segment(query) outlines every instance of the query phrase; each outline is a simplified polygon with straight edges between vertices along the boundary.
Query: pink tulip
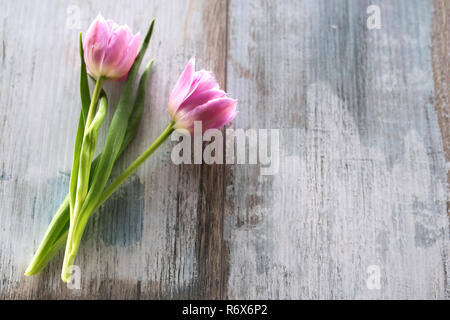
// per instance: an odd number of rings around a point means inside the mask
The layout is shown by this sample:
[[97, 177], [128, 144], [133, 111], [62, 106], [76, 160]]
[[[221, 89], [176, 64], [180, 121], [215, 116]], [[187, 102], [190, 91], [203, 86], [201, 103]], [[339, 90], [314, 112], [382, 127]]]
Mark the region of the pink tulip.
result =
[[168, 107], [169, 113], [172, 119], [175, 123], [174, 128], [178, 129], [182, 128], [188, 130], [192, 135], [194, 126], [194, 121], [201, 121], [203, 133], [209, 129], [222, 127], [232, 121], [237, 114], [236, 107], [237, 101], [227, 97], [225, 92], [221, 90], [212, 72], [202, 70], [195, 72], [195, 57], [191, 58], [178, 80], [170, 96]]
[[119, 26], [118, 24], [110, 20], [106, 20], [99, 14], [95, 20], [91, 24], [84, 39], [83, 47], [84, 51], [84, 57], [87, 67], [87, 72], [95, 78], [102, 76], [111, 80], [121, 80], [125, 79], [137, 55], [140, 42], [140, 34], [133, 35], [131, 29], [126, 25]]

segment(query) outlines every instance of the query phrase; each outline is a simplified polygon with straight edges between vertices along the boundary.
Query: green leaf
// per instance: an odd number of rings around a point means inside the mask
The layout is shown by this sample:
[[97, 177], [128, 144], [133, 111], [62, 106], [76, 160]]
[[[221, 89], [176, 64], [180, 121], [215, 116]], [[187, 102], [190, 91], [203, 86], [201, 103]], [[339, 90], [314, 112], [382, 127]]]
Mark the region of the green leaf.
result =
[[[89, 115], [86, 125], [88, 126], [85, 133], [80, 154], [80, 159], [77, 190], [73, 215], [71, 215], [70, 225], [68, 233], [68, 238], [63, 265], [62, 278], [64, 282], [69, 281], [71, 272], [68, 271], [68, 268], [73, 265], [73, 261], [79, 246], [78, 242], [71, 241], [73, 234], [78, 236], [78, 230], [82, 225], [84, 229], [86, 217], [83, 216], [81, 209], [84, 204], [84, 200], [88, 192], [90, 171], [98, 136], [98, 132], [105, 117], [108, 105], [106, 96], [104, 95], [99, 98], [99, 106], [93, 117], [92, 121], [88, 120], [92, 117]], [[94, 97], [91, 103], [95, 103]], [[91, 104], [90, 108], [94, 107]]]
[[142, 117], [144, 109], [146, 96], [146, 90], [148, 77], [152, 66], [154, 62], [153, 58], [147, 65], [141, 77], [136, 95], [134, 104], [133, 109], [129, 118], [128, 123], [127, 129], [119, 154], [121, 154], [124, 150], [134, 138], [136, 134], [140, 124]]
[[78, 126], [75, 143], [71, 179], [70, 177], [69, 194], [69, 203], [72, 211], [73, 211], [75, 203], [76, 192], [78, 180], [78, 176], [80, 155], [84, 134], [85, 127], [85, 123], [87, 118], [89, 107], [91, 101], [87, 75], [86, 66], [84, 59], [84, 55], [82, 41], [82, 35], [80, 32], [79, 43], [79, 48], [81, 65], [80, 70], [80, 86], [81, 108], [79, 119]]
[[75, 213], [76, 215], [78, 211], [77, 208], [83, 204], [86, 195], [88, 191], [89, 183], [89, 179], [92, 161], [95, 151], [99, 130], [106, 115], [108, 103], [106, 95], [101, 95], [99, 102], [99, 106], [92, 122], [89, 126], [85, 133], [79, 158], [79, 162], [78, 183], [76, 192]]
[[55, 248], [55, 244], [57, 240], [63, 231], [68, 229], [69, 223], [70, 214], [69, 201], [69, 194], [68, 194], [56, 213], [49, 225], [41, 243], [26, 271], [25, 270], [25, 275], [33, 275], [38, 273], [44, 268], [48, 261], [52, 256], [51, 251]]
[[[27, 275], [33, 275], [38, 273], [43, 269], [54, 254], [65, 244], [69, 227], [70, 215], [69, 194], [68, 194], [53, 218], [39, 247], [25, 273]], [[91, 125], [86, 132], [86, 136], [83, 144], [84, 154], [81, 150], [80, 159], [80, 175], [85, 170], [83, 161], [87, 161], [91, 164], [93, 151], [95, 151], [95, 146], [99, 128], [105, 116], [107, 108], [107, 101], [106, 96], [101, 96], [99, 103], [99, 109]], [[83, 181], [82, 177], [79, 181]]]
[[84, 55], [82, 39], [82, 34], [80, 33], [79, 43], [80, 49], [79, 48], [80, 54], [81, 67], [80, 70], [80, 93], [82, 109], [82, 114], [84, 119], [83, 122], [85, 123], [87, 116], [89, 108], [89, 106], [91, 102], [89, 86], [88, 81], [88, 77], [86, 68], [86, 64], [84, 59]]

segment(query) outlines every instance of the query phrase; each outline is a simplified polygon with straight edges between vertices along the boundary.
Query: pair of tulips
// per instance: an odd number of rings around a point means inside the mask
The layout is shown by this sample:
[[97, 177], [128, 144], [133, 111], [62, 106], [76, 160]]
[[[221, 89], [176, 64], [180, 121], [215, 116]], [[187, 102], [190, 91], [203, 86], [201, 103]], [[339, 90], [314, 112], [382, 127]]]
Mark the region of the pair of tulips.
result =
[[[80, 47], [81, 67], [80, 78], [81, 110], [75, 143], [73, 163], [68, 194], [53, 218], [39, 247], [25, 273], [31, 276], [42, 271], [52, 257], [65, 245], [65, 252], [61, 277], [64, 282], [70, 281], [72, 266], [76, 257], [84, 230], [89, 218], [113, 193], [176, 129], [182, 129], [193, 135], [194, 121], [201, 121], [203, 132], [209, 129], [222, 127], [233, 120], [236, 115], [236, 101], [228, 97], [220, 88], [212, 73], [204, 70], [196, 71], [194, 57], [189, 61], [174, 87], [169, 98], [168, 109], [171, 120], [168, 126], [154, 142], [117, 178], [108, 184], [112, 169], [117, 159], [135, 136], [144, 109], [146, 84], [153, 60], [148, 64], [140, 79], [133, 104], [132, 101], [133, 86], [140, 66], [150, 41], [154, 24], [153, 20], [139, 50], [141, 39], [139, 33], [134, 35], [128, 26], [122, 26], [99, 15], [91, 24], [83, 41], [80, 35]], [[108, 100], [102, 87], [105, 80], [121, 81], [126, 79], [117, 108], [111, 122], [102, 152], [94, 159], [94, 154], [97, 142], [98, 131], [104, 120], [108, 106]], [[96, 82], [91, 98], [88, 82], [88, 73]]]

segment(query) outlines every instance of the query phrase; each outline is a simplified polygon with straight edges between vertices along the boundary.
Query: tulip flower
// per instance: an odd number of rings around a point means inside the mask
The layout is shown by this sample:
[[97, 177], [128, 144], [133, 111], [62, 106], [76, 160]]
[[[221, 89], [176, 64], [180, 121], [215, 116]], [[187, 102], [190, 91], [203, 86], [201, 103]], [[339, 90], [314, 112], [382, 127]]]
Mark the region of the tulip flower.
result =
[[135, 36], [127, 25], [121, 26], [111, 20], [106, 20], [99, 14], [95, 20], [91, 24], [87, 32], [83, 45], [84, 53], [84, 57], [87, 67], [87, 72], [92, 76], [97, 79], [101, 77], [112, 80], [123, 80], [127, 75], [137, 55], [140, 42], [140, 36], [138, 32]]
[[170, 116], [175, 123], [174, 129], [185, 129], [192, 134], [195, 120], [202, 122], [202, 133], [209, 129], [215, 128], [219, 128], [232, 121], [237, 114], [236, 107], [237, 101], [227, 97], [225, 92], [221, 90], [214, 76], [211, 72], [203, 70], [195, 72], [195, 57], [191, 58], [178, 80], [170, 96], [168, 108]]

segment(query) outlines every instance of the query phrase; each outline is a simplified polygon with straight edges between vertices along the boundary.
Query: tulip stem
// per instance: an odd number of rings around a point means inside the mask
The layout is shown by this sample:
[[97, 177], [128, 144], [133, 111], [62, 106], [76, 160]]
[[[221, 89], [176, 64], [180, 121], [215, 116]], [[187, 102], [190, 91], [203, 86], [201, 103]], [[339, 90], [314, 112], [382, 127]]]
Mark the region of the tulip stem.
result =
[[173, 126], [176, 124], [173, 120], [156, 140], [114, 181], [103, 191], [98, 202], [93, 209], [83, 209], [74, 216], [74, 220], [69, 229], [66, 248], [61, 276], [63, 281], [66, 282], [70, 281], [71, 271], [70, 269], [74, 261], [78, 251], [83, 232], [90, 216], [93, 212], [97, 210], [100, 205], [109, 198], [120, 185], [156, 150], [171, 134], [174, 130]]
[[[71, 217], [65, 254], [63, 263], [62, 280], [68, 282], [71, 274], [70, 269], [75, 258], [79, 245], [79, 241], [73, 242], [73, 234], [79, 234], [80, 239], [84, 228], [84, 227], [88, 217], [83, 216], [81, 209], [84, 203], [88, 190], [90, 173], [97, 140], [98, 132], [106, 114], [108, 104], [106, 96], [101, 96], [98, 109], [91, 123], [85, 129], [80, 155], [80, 159], [77, 186], [75, 192], [75, 204]], [[101, 82], [100, 85], [96, 84], [96, 89], [101, 86]], [[97, 97], [94, 93], [93, 102]]]
[[173, 127], [176, 122], [172, 121], [167, 127], [160, 135], [134, 162], [115, 180], [104, 190], [97, 205], [93, 211], [97, 210], [99, 206], [105, 202], [117, 189], [132, 173], [136, 171], [139, 166], [169, 137], [175, 129]]
[[70, 218], [71, 223], [74, 218], [75, 214], [76, 196], [76, 191], [78, 187], [79, 181], [78, 182], [79, 174], [80, 157], [82, 145], [86, 137], [87, 132], [93, 120], [96, 113], [96, 109], [98, 100], [101, 92], [104, 81], [104, 76], [99, 76], [96, 82], [92, 98], [90, 102], [88, 113], [84, 127], [82, 139], [80, 143], [80, 150], [78, 150], [78, 155], [76, 148], [75, 150], [73, 167], [70, 184], [71, 184], [69, 192]]
[[89, 108], [88, 114], [85, 127], [85, 132], [92, 122], [95, 114], [98, 98], [99, 98], [104, 81], [104, 77], [103, 76], [99, 76], [96, 82], [91, 102]]

